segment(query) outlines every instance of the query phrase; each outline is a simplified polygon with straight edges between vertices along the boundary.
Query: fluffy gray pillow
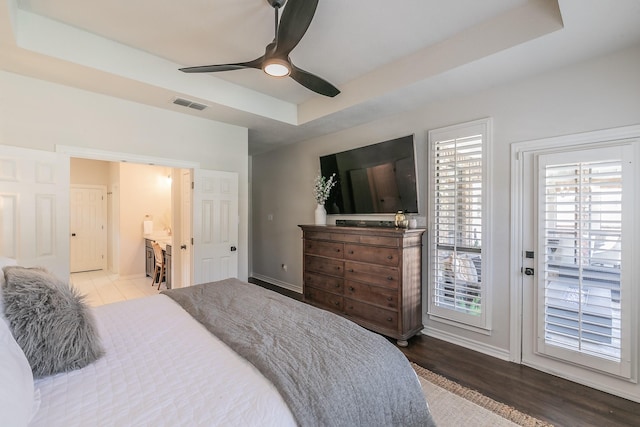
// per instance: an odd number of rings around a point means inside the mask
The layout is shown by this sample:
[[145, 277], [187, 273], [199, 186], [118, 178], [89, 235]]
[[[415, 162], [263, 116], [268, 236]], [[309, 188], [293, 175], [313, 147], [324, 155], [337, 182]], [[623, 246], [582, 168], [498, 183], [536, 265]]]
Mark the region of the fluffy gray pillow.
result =
[[88, 306], [83, 302], [84, 297], [74, 288], [58, 279], [44, 269], [9, 266], [4, 268], [6, 282], [2, 289], [4, 302], [4, 314], [10, 325], [13, 335], [27, 357], [35, 378], [41, 378], [53, 374], [81, 368], [93, 362], [103, 355], [103, 349], [94, 322], [93, 316]]

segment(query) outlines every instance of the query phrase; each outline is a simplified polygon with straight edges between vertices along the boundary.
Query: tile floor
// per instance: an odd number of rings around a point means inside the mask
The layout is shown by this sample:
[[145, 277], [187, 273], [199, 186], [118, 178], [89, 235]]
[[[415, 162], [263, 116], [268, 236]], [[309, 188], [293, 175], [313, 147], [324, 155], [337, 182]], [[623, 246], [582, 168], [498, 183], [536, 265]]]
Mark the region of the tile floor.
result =
[[[148, 277], [125, 279], [119, 279], [118, 276], [103, 270], [95, 271], [75, 273], [71, 273], [71, 282], [82, 294], [86, 295], [86, 300], [89, 305], [96, 306], [107, 304], [119, 301], [133, 299], [153, 295], [158, 293], [157, 285], [151, 286], [152, 279]], [[167, 289], [164, 283], [160, 286], [160, 290]]]

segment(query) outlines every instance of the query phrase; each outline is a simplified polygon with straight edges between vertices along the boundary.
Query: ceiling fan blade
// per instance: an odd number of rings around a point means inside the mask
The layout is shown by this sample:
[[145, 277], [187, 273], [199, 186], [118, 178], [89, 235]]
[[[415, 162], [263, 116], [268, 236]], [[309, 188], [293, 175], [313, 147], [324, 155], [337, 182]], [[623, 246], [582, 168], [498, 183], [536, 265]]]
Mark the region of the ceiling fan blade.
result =
[[330, 97], [334, 97], [340, 93], [340, 90], [325, 80], [308, 72], [296, 67], [291, 63], [292, 67], [290, 77], [303, 86], [317, 93]]
[[254, 68], [261, 69], [264, 57], [261, 57], [254, 60], [247, 62], [228, 64], [210, 65], [181, 68], [179, 70], [186, 73], [204, 73], [226, 71], [236, 70], [248, 68]]
[[276, 36], [276, 50], [275, 55], [281, 57], [286, 57], [298, 44], [306, 32], [313, 18], [318, 4], [318, 0], [288, 0], [281, 17]]

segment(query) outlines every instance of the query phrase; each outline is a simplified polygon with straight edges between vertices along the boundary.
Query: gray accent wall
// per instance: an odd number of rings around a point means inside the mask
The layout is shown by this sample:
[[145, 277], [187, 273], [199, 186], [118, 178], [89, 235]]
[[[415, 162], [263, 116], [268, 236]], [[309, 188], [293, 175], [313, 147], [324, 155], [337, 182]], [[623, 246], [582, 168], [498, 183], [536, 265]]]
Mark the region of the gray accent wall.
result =
[[[367, 124], [329, 135], [301, 142], [276, 150], [252, 157], [252, 262], [250, 275], [296, 290], [302, 290], [302, 232], [296, 225], [313, 223], [316, 204], [312, 192], [314, 179], [319, 169], [319, 156], [379, 142], [414, 133], [417, 147], [421, 224], [426, 224], [427, 170], [426, 138], [428, 130], [489, 117], [493, 117], [493, 143], [490, 149], [492, 183], [493, 232], [491, 241], [493, 258], [489, 262], [493, 279], [492, 304], [492, 329], [489, 335], [430, 320], [423, 315], [424, 324], [433, 332], [457, 342], [506, 359], [509, 355], [510, 289], [509, 279], [510, 229], [510, 143], [636, 124], [640, 124], [640, 45], [605, 56], [532, 76], [524, 80], [509, 82], [490, 90], [437, 102], [418, 110], [404, 111], [398, 106], [398, 114]], [[423, 288], [429, 266], [425, 257], [423, 264]], [[393, 220], [392, 215], [380, 219]], [[330, 216], [329, 223], [336, 219]]]

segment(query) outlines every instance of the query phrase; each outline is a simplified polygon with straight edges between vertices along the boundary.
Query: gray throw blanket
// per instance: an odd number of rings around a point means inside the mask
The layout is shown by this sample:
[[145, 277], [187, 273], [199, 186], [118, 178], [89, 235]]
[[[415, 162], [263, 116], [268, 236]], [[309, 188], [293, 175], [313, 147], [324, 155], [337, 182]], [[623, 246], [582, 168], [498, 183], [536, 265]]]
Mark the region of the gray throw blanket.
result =
[[318, 309], [266, 289], [234, 279], [161, 292], [176, 301], [190, 314], [237, 353], [255, 366], [279, 391], [300, 426], [434, 426], [417, 376], [404, 355], [386, 339], [332, 313]]

